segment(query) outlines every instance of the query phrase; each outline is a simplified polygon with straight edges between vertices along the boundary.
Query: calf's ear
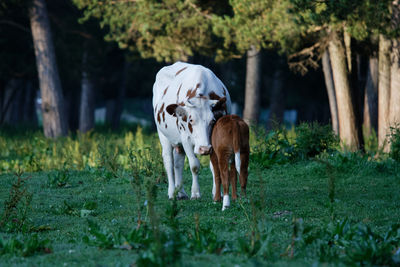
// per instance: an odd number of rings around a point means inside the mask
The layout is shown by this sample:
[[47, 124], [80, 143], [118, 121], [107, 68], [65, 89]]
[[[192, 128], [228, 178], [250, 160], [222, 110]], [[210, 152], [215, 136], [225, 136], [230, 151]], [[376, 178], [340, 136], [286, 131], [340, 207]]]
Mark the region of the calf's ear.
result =
[[169, 114], [175, 117], [177, 116], [182, 117], [186, 116], [187, 114], [186, 110], [180, 106], [176, 104], [171, 104], [167, 106], [166, 109]]

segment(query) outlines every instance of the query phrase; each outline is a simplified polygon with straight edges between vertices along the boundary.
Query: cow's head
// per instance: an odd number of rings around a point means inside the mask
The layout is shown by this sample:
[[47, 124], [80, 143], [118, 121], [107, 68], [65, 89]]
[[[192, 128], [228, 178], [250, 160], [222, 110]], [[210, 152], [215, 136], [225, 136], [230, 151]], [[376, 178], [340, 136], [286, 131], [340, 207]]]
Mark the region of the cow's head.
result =
[[218, 100], [212, 100], [202, 97], [193, 97], [195, 98], [188, 99], [186, 103], [168, 105], [166, 109], [169, 114], [176, 117], [179, 125], [183, 125], [185, 126], [181, 134], [183, 138], [189, 137], [194, 147], [194, 153], [202, 155], [208, 155], [211, 151], [211, 147], [210, 136], [212, 127], [216, 119], [224, 113], [226, 98], [224, 97]]

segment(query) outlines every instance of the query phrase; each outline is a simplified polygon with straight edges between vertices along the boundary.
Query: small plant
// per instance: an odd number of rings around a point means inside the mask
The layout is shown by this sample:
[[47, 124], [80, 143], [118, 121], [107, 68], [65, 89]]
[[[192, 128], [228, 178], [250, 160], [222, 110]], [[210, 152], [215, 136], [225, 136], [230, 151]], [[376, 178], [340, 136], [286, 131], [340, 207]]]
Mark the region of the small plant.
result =
[[26, 232], [31, 228], [27, 215], [27, 213], [30, 208], [30, 204], [32, 199], [32, 194], [28, 190], [26, 186], [26, 181], [31, 177], [22, 178], [22, 171], [18, 171], [15, 175], [17, 179], [12, 185], [9, 195], [8, 201], [7, 199], [4, 204], [4, 210], [0, 222], [0, 229], [7, 232], [17, 232], [21, 231]]
[[313, 158], [323, 152], [330, 152], [336, 149], [339, 143], [338, 138], [334, 134], [329, 125], [323, 126], [319, 125], [319, 124], [315, 122], [310, 124], [303, 123], [296, 127], [295, 132], [296, 130], [295, 145], [295, 149], [297, 156], [301, 159]]
[[0, 255], [4, 255], [9, 254], [18, 256], [27, 257], [31, 256], [37, 253], [53, 253], [50, 244], [49, 246], [50, 240], [48, 239], [40, 239], [37, 234], [33, 234], [33, 235], [17, 237], [13, 237], [9, 239], [5, 240], [0, 237]]
[[390, 146], [390, 157], [399, 162], [400, 162], [400, 125], [396, 126], [398, 127], [391, 127], [390, 130], [390, 142], [389, 140]]
[[68, 183], [70, 178], [70, 174], [69, 170], [65, 168], [65, 169], [56, 172], [56, 174], [48, 174], [48, 179], [47, 183], [48, 187], [53, 188], [67, 187], [69, 185]]

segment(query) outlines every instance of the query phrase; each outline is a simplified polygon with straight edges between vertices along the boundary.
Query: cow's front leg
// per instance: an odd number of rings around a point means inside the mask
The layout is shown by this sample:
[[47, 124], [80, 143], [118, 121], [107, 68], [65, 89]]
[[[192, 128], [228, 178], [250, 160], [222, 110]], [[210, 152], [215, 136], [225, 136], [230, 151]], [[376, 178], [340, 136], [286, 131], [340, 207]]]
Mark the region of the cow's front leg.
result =
[[189, 163], [192, 175], [192, 182], [191, 195], [191, 199], [198, 199], [201, 197], [198, 180], [198, 172], [199, 174], [200, 163], [194, 153], [193, 148], [190, 144], [186, 143], [182, 143], [185, 151], [188, 158]]
[[162, 156], [168, 179], [168, 196], [171, 200], [174, 196], [175, 184], [174, 180], [173, 167], [173, 155], [172, 150], [173, 148], [171, 144], [168, 140], [163, 134], [159, 132], [160, 144], [161, 142], [162, 148]]
[[184, 165], [185, 154], [182, 149], [182, 148], [178, 146], [174, 148], [173, 156], [174, 154], [174, 163], [175, 183], [175, 188], [179, 188], [179, 190], [177, 196], [178, 199], [188, 199], [188, 196], [184, 190], [183, 185], [183, 181], [182, 177]]

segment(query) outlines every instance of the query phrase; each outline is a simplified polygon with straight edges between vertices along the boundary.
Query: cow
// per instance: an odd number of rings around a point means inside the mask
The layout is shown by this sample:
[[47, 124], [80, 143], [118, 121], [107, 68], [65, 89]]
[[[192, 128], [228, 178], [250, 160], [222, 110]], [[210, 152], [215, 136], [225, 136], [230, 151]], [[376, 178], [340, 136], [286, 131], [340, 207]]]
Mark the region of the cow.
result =
[[198, 181], [198, 175], [200, 164], [196, 155], [208, 155], [211, 150], [210, 136], [212, 127], [216, 117], [231, 113], [231, 101], [230, 96], [225, 86], [211, 70], [202, 66], [180, 62], [177, 62], [171, 65], [164, 67], [157, 73], [153, 89], [153, 101], [154, 117], [162, 149], [162, 156], [168, 179], [168, 198], [173, 199], [175, 190], [177, 190], [177, 199], [184, 199], [188, 197], [183, 187], [182, 174], [184, 165], [185, 153], [188, 159], [192, 176], [191, 199], [197, 199], [201, 197]]
[[214, 178], [213, 185], [213, 193], [214, 201], [221, 201], [220, 185], [222, 181], [223, 191], [223, 202], [222, 211], [230, 206], [229, 191], [229, 185], [232, 184], [232, 198], [237, 200], [236, 183], [237, 183], [236, 170], [239, 174], [239, 179], [241, 186], [241, 191], [242, 195], [246, 195], [246, 189], [248, 174], [249, 152], [249, 127], [238, 115], [226, 115], [217, 120], [212, 130], [211, 142], [213, 147], [210, 157], [211, 161], [210, 166]]

